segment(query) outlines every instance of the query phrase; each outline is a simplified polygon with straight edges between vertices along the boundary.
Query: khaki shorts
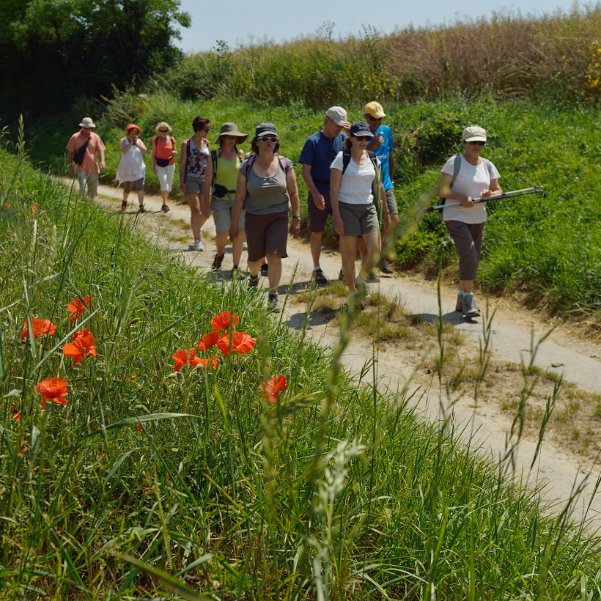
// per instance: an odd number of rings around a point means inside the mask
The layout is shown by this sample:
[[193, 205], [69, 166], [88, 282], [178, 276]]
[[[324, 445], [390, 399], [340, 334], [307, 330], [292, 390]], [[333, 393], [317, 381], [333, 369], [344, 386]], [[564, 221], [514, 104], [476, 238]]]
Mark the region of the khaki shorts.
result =
[[[234, 202], [234, 198], [216, 199], [213, 196], [212, 207], [212, 211], [217, 235], [218, 234], [230, 232], [232, 209]], [[244, 212], [242, 211], [239, 218], [238, 227], [239, 230], [244, 230], [245, 226]]]
[[203, 190], [204, 184], [204, 178], [195, 178], [189, 175], [185, 178], [185, 194], [201, 194]]
[[394, 194], [394, 190], [395, 189], [391, 188], [385, 191], [386, 195], [386, 201], [388, 208], [389, 214], [398, 214], [398, 208], [396, 200]]
[[275, 254], [283, 258], [287, 257], [288, 219], [288, 211], [273, 214], [261, 215], [251, 214], [247, 212], [245, 216], [245, 230], [247, 242], [248, 256], [248, 261], [252, 262], [260, 260], [267, 254]]
[[359, 237], [374, 231], [378, 231], [379, 227], [376, 209], [374, 204], [354, 204], [339, 202], [339, 208], [343, 225], [345, 236], [354, 236]]

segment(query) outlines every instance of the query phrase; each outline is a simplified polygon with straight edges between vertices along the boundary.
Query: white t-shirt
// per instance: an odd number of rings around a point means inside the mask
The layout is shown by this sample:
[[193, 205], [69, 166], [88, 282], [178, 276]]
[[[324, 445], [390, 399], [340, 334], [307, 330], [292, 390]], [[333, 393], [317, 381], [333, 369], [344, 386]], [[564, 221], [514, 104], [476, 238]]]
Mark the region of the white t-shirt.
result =
[[[347, 167], [342, 176], [340, 186], [338, 193], [339, 201], [350, 204], [361, 205], [373, 204], [372, 184], [376, 174], [371, 159], [369, 159], [360, 166], [351, 158]], [[334, 160], [331, 164], [330, 169], [343, 170], [343, 152], [339, 152]], [[380, 164], [379, 159], [376, 159], [378, 165]]]
[[[489, 162], [490, 172], [482, 158], [477, 165], [472, 165], [462, 156], [460, 170], [452, 186], [452, 191], [473, 198], [480, 197], [482, 191], [489, 188], [492, 179], [499, 179], [499, 174], [495, 166]], [[472, 224], [482, 223], [486, 221], [486, 203], [479, 203], [471, 207], [444, 207], [443, 216], [444, 221], [454, 220]], [[453, 177], [455, 156], [452, 156], [444, 165], [441, 172]], [[454, 203], [459, 201], [447, 199], [446, 203]]]

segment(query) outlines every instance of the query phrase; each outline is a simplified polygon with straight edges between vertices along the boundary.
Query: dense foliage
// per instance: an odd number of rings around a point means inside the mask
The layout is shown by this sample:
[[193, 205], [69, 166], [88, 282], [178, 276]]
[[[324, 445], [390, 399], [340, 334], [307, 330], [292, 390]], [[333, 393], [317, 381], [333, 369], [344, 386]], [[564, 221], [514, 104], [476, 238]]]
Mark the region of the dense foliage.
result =
[[179, 10], [180, 0], [1, 0], [2, 16], [0, 23], [0, 116], [10, 120], [23, 113], [29, 122], [44, 115], [57, 114], [69, 108], [77, 98], [95, 98], [143, 81], [152, 73], [172, 65], [181, 54], [171, 43], [178, 34], [176, 25], [189, 25], [189, 16]]

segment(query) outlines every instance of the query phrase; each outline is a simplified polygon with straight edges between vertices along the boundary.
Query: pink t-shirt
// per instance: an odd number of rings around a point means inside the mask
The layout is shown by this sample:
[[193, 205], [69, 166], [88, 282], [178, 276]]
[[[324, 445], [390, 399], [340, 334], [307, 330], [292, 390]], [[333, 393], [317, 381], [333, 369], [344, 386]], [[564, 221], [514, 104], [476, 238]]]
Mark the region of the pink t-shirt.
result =
[[[95, 156], [106, 149], [100, 137], [95, 132], [90, 132], [90, 140], [86, 149], [83, 161], [81, 165], [76, 165], [76, 172], [95, 173], [99, 173], [99, 169]], [[86, 141], [87, 137], [83, 134], [81, 129], [80, 132], [72, 135], [65, 149], [69, 152], [75, 153]]]

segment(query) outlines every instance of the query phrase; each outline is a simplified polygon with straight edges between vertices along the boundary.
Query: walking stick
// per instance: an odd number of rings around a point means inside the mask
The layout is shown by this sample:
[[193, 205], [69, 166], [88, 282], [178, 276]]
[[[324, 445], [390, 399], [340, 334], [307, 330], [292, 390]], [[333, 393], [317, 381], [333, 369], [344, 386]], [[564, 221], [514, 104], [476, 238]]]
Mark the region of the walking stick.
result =
[[[477, 198], [473, 198], [472, 200], [474, 204], [489, 202], [532, 194], [539, 194], [543, 192], [543, 188], [539, 185], [534, 187], [526, 188], [512, 191], [504, 192], [501, 194], [496, 196]], [[426, 209], [426, 212], [430, 212], [439, 211], [445, 208], [458, 207], [464, 206], [461, 203], [457, 202], [456, 203], [444, 204], [439, 204], [431, 206]]]

